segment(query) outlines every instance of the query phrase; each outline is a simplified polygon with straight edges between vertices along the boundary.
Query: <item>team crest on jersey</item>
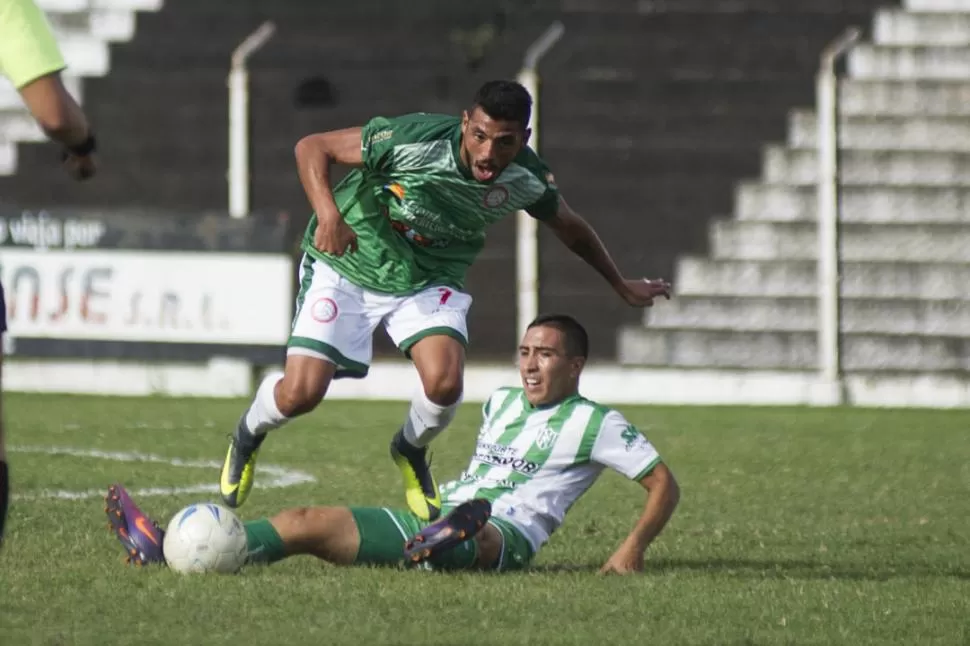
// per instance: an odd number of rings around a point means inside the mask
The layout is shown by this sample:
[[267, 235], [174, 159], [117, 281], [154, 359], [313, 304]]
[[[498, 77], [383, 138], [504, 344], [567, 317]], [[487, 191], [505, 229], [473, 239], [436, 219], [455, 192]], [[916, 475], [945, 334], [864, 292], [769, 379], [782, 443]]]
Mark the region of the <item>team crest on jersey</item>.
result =
[[559, 436], [559, 432], [547, 426], [542, 429], [536, 440], [536, 446], [542, 450], [549, 450], [554, 444]]
[[510, 196], [507, 188], [501, 185], [494, 185], [485, 192], [483, 200], [485, 206], [489, 208], [496, 208], [501, 206], [507, 202]]

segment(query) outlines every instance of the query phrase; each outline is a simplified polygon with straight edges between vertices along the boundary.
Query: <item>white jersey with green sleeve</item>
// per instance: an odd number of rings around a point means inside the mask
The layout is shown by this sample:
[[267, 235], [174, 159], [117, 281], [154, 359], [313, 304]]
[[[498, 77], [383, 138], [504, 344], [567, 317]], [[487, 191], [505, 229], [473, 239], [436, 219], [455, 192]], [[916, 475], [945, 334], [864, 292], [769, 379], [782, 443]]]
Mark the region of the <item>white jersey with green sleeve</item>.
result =
[[459, 478], [441, 486], [444, 506], [453, 506], [470, 499], [485, 498], [491, 502], [493, 518], [508, 522], [520, 530], [536, 552], [562, 523], [568, 510], [594, 483], [604, 468], [610, 468], [633, 480], [640, 480], [662, 461], [652, 444], [621, 413], [577, 395], [553, 406], [532, 407], [521, 388], [501, 388], [492, 394], [483, 407], [483, 420], [473, 458]]

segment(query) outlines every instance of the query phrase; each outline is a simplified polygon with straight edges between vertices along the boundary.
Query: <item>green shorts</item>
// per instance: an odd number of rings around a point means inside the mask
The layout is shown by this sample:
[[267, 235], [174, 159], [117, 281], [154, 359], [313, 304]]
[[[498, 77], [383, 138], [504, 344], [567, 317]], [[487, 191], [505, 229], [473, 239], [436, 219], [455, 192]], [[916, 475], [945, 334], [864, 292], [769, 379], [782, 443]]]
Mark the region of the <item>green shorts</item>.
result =
[[[404, 543], [412, 536], [429, 524], [407, 510], [367, 507], [352, 507], [351, 510], [360, 535], [360, 543], [356, 560], [356, 564], [396, 565], [401, 563]], [[523, 533], [507, 522], [492, 518], [489, 523], [499, 530], [504, 542], [498, 560], [491, 569], [495, 571], [521, 570], [528, 566], [533, 556], [531, 546]], [[474, 569], [478, 553], [476, 541], [471, 540], [461, 544], [453, 549], [430, 560], [430, 567], [434, 570], [461, 570]]]

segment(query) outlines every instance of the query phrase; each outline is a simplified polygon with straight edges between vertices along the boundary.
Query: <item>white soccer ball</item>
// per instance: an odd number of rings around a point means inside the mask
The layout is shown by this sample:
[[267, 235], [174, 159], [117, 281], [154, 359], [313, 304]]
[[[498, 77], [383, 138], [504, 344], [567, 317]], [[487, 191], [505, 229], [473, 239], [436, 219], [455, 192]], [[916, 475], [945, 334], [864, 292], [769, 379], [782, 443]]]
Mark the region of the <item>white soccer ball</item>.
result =
[[241, 568], [247, 558], [247, 540], [244, 527], [236, 515], [227, 508], [216, 504], [200, 503], [188, 506], [178, 512], [171, 520], [164, 536], [163, 551], [167, 564], [174, 570], [184, 573], [208, 572], [233, 573]]

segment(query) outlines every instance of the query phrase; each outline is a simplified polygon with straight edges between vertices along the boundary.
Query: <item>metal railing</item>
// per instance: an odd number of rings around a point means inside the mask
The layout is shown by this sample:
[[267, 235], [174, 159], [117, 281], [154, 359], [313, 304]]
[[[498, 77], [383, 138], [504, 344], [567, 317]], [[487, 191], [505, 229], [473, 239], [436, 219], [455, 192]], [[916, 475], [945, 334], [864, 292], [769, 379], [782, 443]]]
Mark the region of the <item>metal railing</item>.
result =
[[861, 31], [853, 26], [830, 44], [822, 52], [817, 81], [817, 106], [818, 172], [817, 199], [818, 255], [817, 273], [818, 287], [818, 361], [821, 381], [833, 403], [839, 405], [844, 401], [841, 364], [840, 261], [839, 223], [840, 219], [840, 177], [839, 158], [840, 112], [836, 64], [859, 40]]
[[250, 167], [249, 154], [250, 140], [248, 70], [246, 64], [249, 57], [269, 40], [275, 32], [275, 23], [267, 21], [245, 38], [234, 51], [231, 58], [231, 68], [227, 83], [229, 92], [228, 175], [228, 199], [230, 217], [241, 218], [248, 216], [250, 209]]
[[[516, 282], [517, 304], [517, 329], [516, 346], [524, 334], [527, 326], [538, 315], [538, 301], [539, 283], [538, 232], [536, 220], [523, 211], [516, 213]], [[535, 151], [539, 153], [540, 133], [540, 81], [537, 69], [541, 59], [558, 42], [565, 32], [565, 28], [561, 21], [555, 21], [547, 29], [526, 51], [518, 80], [529, 92], [533, 99], [533, 106], [529, 127], [532, 131], [530, 145]]]

